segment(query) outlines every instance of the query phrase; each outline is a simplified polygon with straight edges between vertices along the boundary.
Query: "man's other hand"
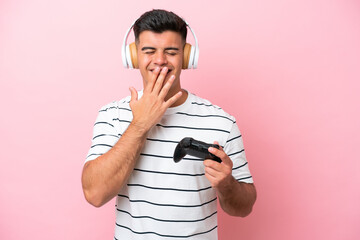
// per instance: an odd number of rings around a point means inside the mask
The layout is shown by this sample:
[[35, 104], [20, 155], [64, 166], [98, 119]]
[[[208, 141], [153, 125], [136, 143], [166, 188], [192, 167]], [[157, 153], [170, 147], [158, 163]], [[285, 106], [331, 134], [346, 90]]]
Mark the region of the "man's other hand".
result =
[[130, 107], [132, 111], [133, 115], [133, 119], [132, 123], [138, 127], [142, 130], [148, 131], [156, 124], [160, 121], [163, 115], [168, 108], [172, 105], [181, 97], [182, 93], [181, 91], [171, 97], [166, 101], [165, 100], [170, 88], [174, 81], [175, 77], [173, 74], [164, 85], [164, 80], [168, 71], [167, 67], [162, 68], [161, 72], [158, 66], [153, 72], [152, 76], [144, 87], [143, 95], [139, 100], [137, 91], [132, 86], [130, 89], [131, 94]]

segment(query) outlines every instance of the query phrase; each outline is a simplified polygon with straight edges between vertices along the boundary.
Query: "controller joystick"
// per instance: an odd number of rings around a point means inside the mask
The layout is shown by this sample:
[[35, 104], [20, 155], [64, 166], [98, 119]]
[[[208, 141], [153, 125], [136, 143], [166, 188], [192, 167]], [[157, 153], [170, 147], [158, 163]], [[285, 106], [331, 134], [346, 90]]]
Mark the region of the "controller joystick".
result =
[[186, 137], [181, 140], [178, 144], [175, 149], [173, 158], [176, 163], [180, 161], [181, 159], [187, 155], [198, 157], [205, 160], [206, 159], [210, 159], [216, 161], [220, 163], [222, 162], [220, 158], [209, 152], [207, 148], [212, 147], [219, 149], [220, 149], [219, 145], [215, 144], [210, 144], [196, 140], [192, 138], [188, 137]]

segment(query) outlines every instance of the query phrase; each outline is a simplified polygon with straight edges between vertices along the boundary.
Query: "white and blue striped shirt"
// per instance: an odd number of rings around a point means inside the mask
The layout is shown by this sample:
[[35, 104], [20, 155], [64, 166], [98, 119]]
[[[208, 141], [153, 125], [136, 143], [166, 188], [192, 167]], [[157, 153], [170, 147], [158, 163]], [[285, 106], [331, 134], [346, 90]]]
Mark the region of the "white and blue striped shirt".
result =
[[[175, 163], [172, 158], [177, 143], [185, 137], [190, 137], [210, 144], [217, 140], [234, 163], [232, 174], [236, 180], [249, 183], [253, 182], [246, 159], [241, 134], [233, 117], [208, 101], [189, 93], [186, 102], [180, 106], [167, 109], [161, 121], [151, 129], [149, 133], [137, 163], [127, 183], [118, 194], [116, 202], [116, 218], [114, 239], [193, 239], [217, 239], [217, 198], [214, 190], [205, 176], [203, 161], [191, 156], [186, 156], [180, 163]], [[108, 151], [119, 139], [132, 121], [132, 113], [129, 106], [130, 96], [119, 101], [113, 102], [101, 108], [94, 126], [92, 145], [87, 156], [86, 161], [92, 160]], [[140, 90], [139, 97], [143, 94]]]

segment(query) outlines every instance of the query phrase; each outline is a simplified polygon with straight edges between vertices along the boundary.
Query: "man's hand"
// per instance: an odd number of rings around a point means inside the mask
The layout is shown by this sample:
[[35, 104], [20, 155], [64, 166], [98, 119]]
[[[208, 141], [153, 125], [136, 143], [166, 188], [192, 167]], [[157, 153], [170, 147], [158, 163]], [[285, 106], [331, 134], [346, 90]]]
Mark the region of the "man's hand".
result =
[[132, 109], [133, 117], [132, 123], [143, 130], [147, 131], [151, 129], [155, 124], [159, 122], [166, 110], [168, 108], [173, 104], [181, 97], [182, 93], [181, 91], [171, 97], [166, 101], [165, 100], [170, 88], [176, 78], [173, 74], [164, 85], [164, 80], [168, 70], [165, 66], [161, 71], [158, 66], [154, 71], [152, 76], [144, 87], [143, 95], [138, 101], [138, 95], [136, 90], [132, 87], [130, 88], [131, 94], [130, 108]]
[[[231, 185], [233, 177], [232, 176], [232, 171], [233, 163], [231, 160], [223, 150], [221, 146], [220, 145], [220, 149], [215, 148], [211, 147], [208, 149], [210, 153], [214, 154], [222, 160], [222, 164], [212, 160], [206, 160], [204, 161], [205, 171], [205, 175], [210, 182], [212, 187], [217, 190], [223, 189], [227, 189]], [[219, 145], [218, 141], [213, 143]]]
[[[237, 182], [235, 178], [232, 175], [232, 170], [233, 164], [231, 160], [228, 155], [224, 151], [220, 145], [220, 149], [209, 147], [209, 152], [222, 159], [221, 163], [211, 160], [204, 160], [205, 171], [205, 175], [210, 182], [212, 187], [216, 190], [219, 200], [221, 206], [224, 211], [230, 215], [235, 216], [239, 216], [244, 217], [251, 213], [254, 204], [256, 200], [256, 190], [254, 185], [241, 182]], [[214, 143], [219, 145], [216, 141]]]

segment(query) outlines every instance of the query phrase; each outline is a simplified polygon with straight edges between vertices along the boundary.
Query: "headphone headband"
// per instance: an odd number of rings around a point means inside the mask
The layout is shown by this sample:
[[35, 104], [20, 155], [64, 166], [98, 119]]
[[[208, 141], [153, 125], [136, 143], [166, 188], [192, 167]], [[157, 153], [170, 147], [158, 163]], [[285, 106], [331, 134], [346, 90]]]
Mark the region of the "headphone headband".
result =
[[[199, 55], [199, 51], [198, 40], [195, 34], [195, 33], [188, 23], [183, 19], [182, 20], [184, 21], [191, 32], [194, 38], [195, 42], [194, 56], [193, 61], [191, 64], [189, 61], [189, 66], [194, 66], [193, 67], [193, 69], [196, 69], [197, 67]], [[188, 67], [190, 68], [192, 67]]]
[[[122, 48], [122, 58], [123, 66], [126, 68], [130, 67], [129, 66], [128, 62], [127, 64], [126, 53], [126, 46], [127, 48], [126, 42], [130, 32], [134, 25], [136, 21], [135, 20], [127, 31], [124, 38]], [[132, 69], [132, 66], [131, 67]]]

